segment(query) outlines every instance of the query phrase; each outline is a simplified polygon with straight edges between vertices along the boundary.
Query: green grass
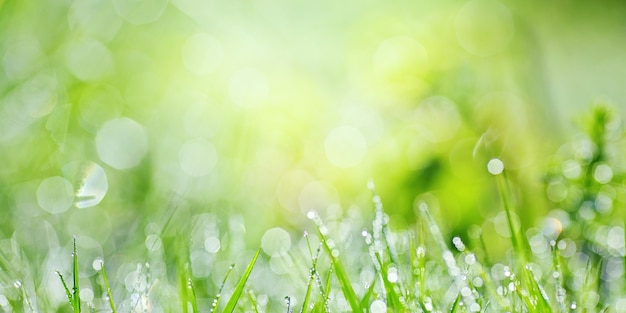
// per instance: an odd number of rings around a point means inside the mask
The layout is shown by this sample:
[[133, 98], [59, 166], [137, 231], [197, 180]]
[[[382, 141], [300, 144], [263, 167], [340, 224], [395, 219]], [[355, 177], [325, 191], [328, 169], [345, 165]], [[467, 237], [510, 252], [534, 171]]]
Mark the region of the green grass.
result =
[[[468, 234], [452, 235], [438, 221], [436, 206], [429, 197], [418, 197], [415, 203], [415, 223], [406, 228], [394, 228], [373, 183], [368, 184], [372, 194], [371, 222], [362, 220], [362, 216], [327, 221], [314, 211], [308, 213], [314, 233], [305, 232], [300, 245], [294, 245], [288, 253], [272, 257], [257, 249], [248, 260], [251, 251], [231, 251], [230, 256], [240, 256], [222, 270], [214, 273], [217, 281], [198, 274], [197, 258], [189, 253], [193, 235], [179, 230], [168, 240], [166, 226], [157, 231], [164, 243], [153, 241], [146, 245], [148, 261], [171, 260], [176, 266], [165, 264], [165, 273], [158, 274], [145, 260], [123, 280], [124, 270], [118, 267], [114, 276], [110, 277], [101, 258], [95, 273], [86, 275], [83, 264], [90, 261], [80, 257], [79, 238], [72, 238], [70, 280], [66, 280], [60, 269], [56, 272], [59, 278], [56, 288], [63, 291], [67, 298], [67, 306], [59, 306], [59, 312], [68, 309], [74, 312], [128, 311], [147, 310], [152, 306], [161, 306], [163, 311], [202, 312], [262, 312], [279, 311], [307, 313], [312, 312], [571, 312], [624, 312], [625, 294], [623, 230], [619, 213], [598, 214], [594, 219], [581, 217], [577, 211], [571, 211], [569, 226], [552, 233], [523, 225], [516, 226], [516, 207], [514, 199], [518, 193], [510, 183], [510, 173], [506, 170], [491, 179], [500, 196], [501, 210], [505, 215], [509, 238], [502, 237], [495, 240], [508, 247], [503, 257], [495, 257], [484, 237], [485, 229], [477, 225]], [[4, 307], [10, 307], [12, 311], [46, 312], [45, 292], [20, 279], [13, 284], [17, 292]], [[602, 191], [592, 170], [584, 169], [582, 178], [568, 183], [580, 188], [587, 197], [595, 197]], [[598, 108], [592, 126], [597, 149], [609, 149], [610, 143], [600, 137], [598, 128], [606, 127], [607, 110]], [[609, 164], [608, 152], [600, 150], [594, 153], [586, 166]], [[292, 261], [285, 273], [274, 273], [272, 261]], [[289, 282], [280, 295], [273, 295], [259, 285], [279, 288], [285, 282]], [[7, 271], [11, 257], [2, 255], [3, 275], [10, 275], [18, 271]], [[102, 293], [102, 298], [81, 296], [85, 288]], [[605, 232], [611, 241], [605, 242], [593, 236]], [[163, 225], [176, 225], [173, 216], [168, 215]], [[546, 181], [557, 179], [554, 173], [547, 170]], [[576, 253], [567, 250], [569, 244], [576, 244]], [[575, 234], [575, 227], [582, 228], [584, 234]], [[240, 264], [244, 264], [243, 272], [236, 274]], [[236, 275], [240, 278], [232, 283], [229, 278]], [[212, 263], [215, 269], [221, 266], [217, 261]], [[578, 206], [589, 200], [579, 199]], [[172, 291], [172, 286], [178, 289], [178, 293]]]

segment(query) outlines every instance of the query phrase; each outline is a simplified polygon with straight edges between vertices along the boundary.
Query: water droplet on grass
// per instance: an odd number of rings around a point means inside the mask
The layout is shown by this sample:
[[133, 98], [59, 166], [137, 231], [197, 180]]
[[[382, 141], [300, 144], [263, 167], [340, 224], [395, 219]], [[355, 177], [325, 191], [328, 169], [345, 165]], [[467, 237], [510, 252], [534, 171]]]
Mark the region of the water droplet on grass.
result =
[[103, 262], [102, 258], [95, 258], [93, 262], [92, 261], [92, 266], [95, 271], [99, 271], [101, 270], [103, 266]]
[[497, 175], [501, 174], [504, 170], [504, 164], [500, 159], [494, 158], [489, 161], [487, 165], [488, 172], [493, 175]]

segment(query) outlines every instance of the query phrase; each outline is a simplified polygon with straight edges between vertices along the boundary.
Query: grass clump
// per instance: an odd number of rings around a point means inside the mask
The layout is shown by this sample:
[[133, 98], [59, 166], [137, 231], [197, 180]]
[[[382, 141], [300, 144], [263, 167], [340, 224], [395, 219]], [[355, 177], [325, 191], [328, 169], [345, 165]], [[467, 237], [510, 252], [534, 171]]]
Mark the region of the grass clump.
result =
[[[90, 275], [83, 269], [76, 236], [72, 242], [71, 280], [66, 280], [59, 269], [59, 286], [64, 292], [72, 312], [167, 312], [171, 311], [192, 312], [347, 312], [626, 312], [626, 271], [623, 217], [619, 195], [626, 190], [621, 182], [622, 169], [613, 146], [622, 138], [608, 133], [615, 131], [609, 110], [600, 107], [594, 112], [586, 150], [564, 149], [549, 162], [545, 178], [547, 196], [555, 208], [537, 225], [518, 224], [514, 179], [502, 160], [494, 158], [486, 165], [499, 195], [504, 226], [509, 236], [486, 238], [489, 227], [474, 225], [462, 234], [450, 234], [439, 220], [437, 203], [432, 193], [416, 197], [413, 222], [404, 228], [394, 227], [372, 182], [371, 223], [352, 212], [338, 216], [324, 218], [315, 211], [307, 212], [315, 231], [305, 231], [300, 243], [270, 255], [262, 248], [249, 253], [253, 256], [240, 267], [231, 262], [241, 263], [243, 253], [221, 250], [232, 260], [228, 263], [208, 253], [197, 254], [192, 246], [197, 245], [194, 227], [201, 225], [200, 234], [213, 233], [214, 229], [205, 225], [213, 220], [211, 215], [199, 218], [188, 233], [171, 227], [177, 225], [175, 213], [168, 214], [162, 227], [155, 226], [146, 239], [147, 256], [135, 269], [115, 267], [110, 278], [101, 258], [95, 274]], [[14, 294], [9, 294], [5, 286], [0, 293], [7, 303], [1, 307], [6, 311], [48, 311], [40, 289], [32, 294], [21, 280], [15, 280]], [[230, 230], [221, 242], [207, 241], [203, 244], [213, 252], [215, 244], [224, 242], [236, 247], [237, 234]], [[1, 278], [17, 272], [7, 271], [10, 258], [3, 254]], [[243, 268], [236, 282], [229, 281], [238, 268]], [[564, 188], [569, 192], [559, 195], [559, 188]], [[495, 217], [488, 222], [496, 227]], [[500, 256], [497, 247], [505, 251]], [[607, 197], [615, 202], [607, 204]], [[99, 292], [101, 299], [92, 295]]]

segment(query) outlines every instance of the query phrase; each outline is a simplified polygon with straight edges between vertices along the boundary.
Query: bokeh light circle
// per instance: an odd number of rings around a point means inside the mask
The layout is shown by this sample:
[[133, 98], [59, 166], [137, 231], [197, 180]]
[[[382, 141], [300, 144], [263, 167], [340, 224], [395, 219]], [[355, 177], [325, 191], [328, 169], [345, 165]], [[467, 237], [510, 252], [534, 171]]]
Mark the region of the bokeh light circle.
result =
[[44, 179], [39, 186], [37, 190], [37, 200], [41, 208], [50, 213], [55, 214], [61, 213], [67, 211], [72, 206], [74, 199], [74, 189], [71, 183], [67, 179], [57, 176]]
[[100, 42], [96, 40], [88, 38], [86, 38], [70, 43], [67, 48], [66, 63], [71, 73], [77, 78], [84, 81], [92, 81], [100, 79], [111, 72], [114, 65], [113, 57], [109, 49]]
[[501, 174], [504, 170], [504, 163], [499, 159], [495, 158], [490, 160], [489, 161], [487, 165], [488, 172], [493, 175], [497, 175]]
[[148, 142], [147, 135], [144, 129], [140, 124], [133, 120], [128, 118], [118, 118], [106, 122], [97, 133], [96, 138], [96, 146], [98, 154], [102, 161], [114, 168], [119, 169], [126, 169], [134, 167], [138, 165], [146, 154], [148, 150]]
[[267, 254], [271, 256], [276, 256], [284, 254], [290, 249], [291, 245], [291, 239], [289, 233], [283, 229], [279, 227], [275, 227], [270, 229], [266, 231], [262, 237], [261, 242], [261, 247], [263, 251]]

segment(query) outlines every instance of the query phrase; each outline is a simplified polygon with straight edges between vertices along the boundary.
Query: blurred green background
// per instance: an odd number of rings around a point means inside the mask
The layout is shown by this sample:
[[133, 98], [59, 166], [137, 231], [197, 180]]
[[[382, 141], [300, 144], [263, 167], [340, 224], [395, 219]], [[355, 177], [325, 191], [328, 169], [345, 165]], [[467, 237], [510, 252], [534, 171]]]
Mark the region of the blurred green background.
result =
[[[490, 222], [502, 210], [494, 181], [485, 169], [489, 158], [502, 158], [509, 173], [521, 222], [535, 226], [551, 208], [542, 181], [548, 159], [563, 143], [578, 139], [589, 104], [599, 101], [618, 107], [626, 102], [626, 4], [621, 1], [313, 1], [87, 0], [26, 1], [0, 0], [0, 238], [14, 238], [32, 259], [43, 259], [59, 241], [64, 245], [74, 233], [96, 254], [142, 254], [136, 247], [158, 230], [172, 234], [206, 220], [205, 237], [220, 238], [219, 224], [238, 229], [245, 245], [255, 247], [268, 229], [278, 226], [297, 234], [311, 226], [305, 214], [312, 209], [331, 221], [342, 216], [374, 215], [368, 181], [374, 181], [394, 227], [405, 227], [415, 222], [413, 203], [417, 196], [437, 199], [436, 213], [447, 232], [465, 237], [468, 226]], [[209, 247], [217, 252], [220, 241]]]

